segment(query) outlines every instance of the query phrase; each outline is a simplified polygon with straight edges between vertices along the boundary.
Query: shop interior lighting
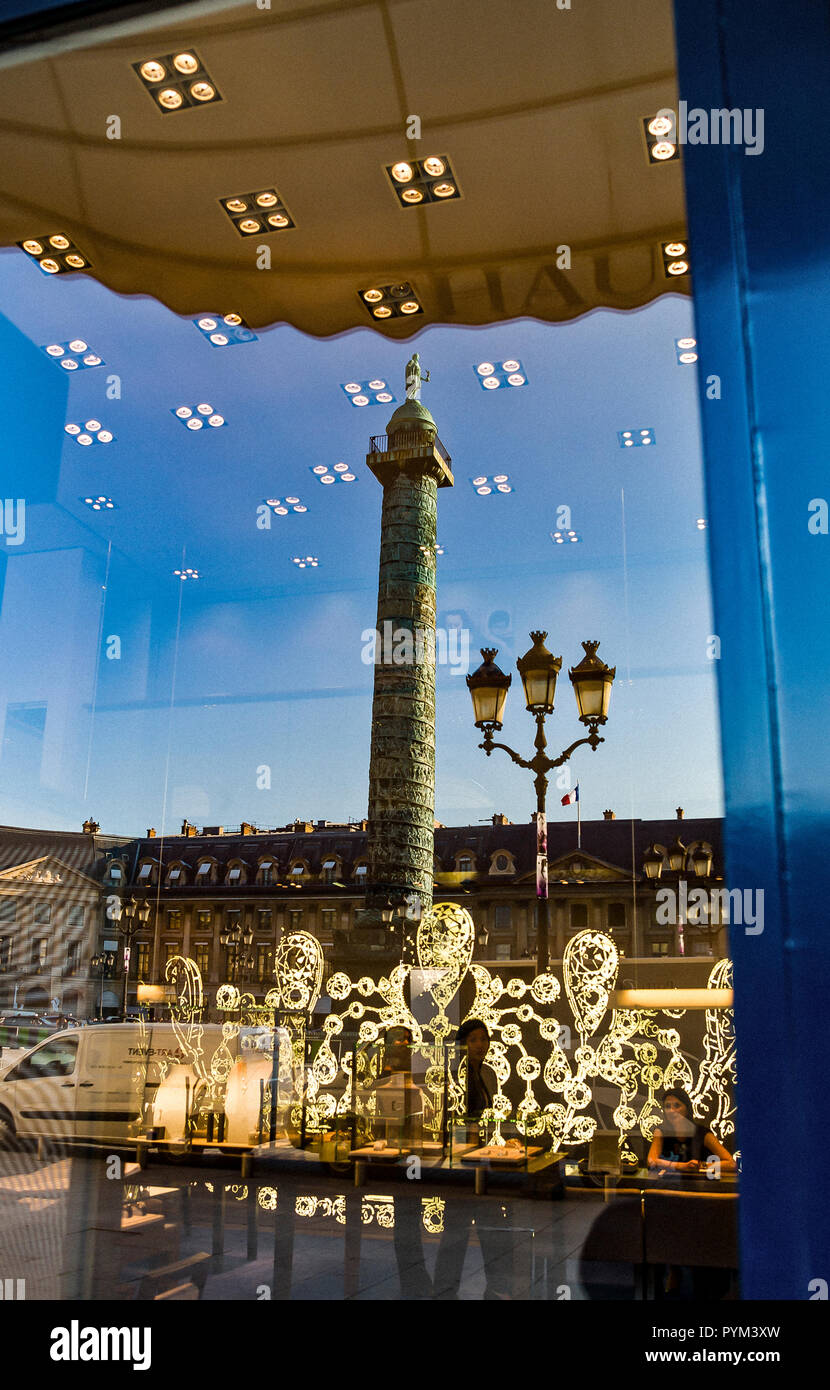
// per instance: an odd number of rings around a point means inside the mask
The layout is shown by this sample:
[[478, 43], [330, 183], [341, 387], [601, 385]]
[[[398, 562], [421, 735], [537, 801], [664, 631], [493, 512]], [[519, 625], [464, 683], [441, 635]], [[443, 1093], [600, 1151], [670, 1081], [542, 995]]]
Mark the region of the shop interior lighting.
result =
[[675, 120], [667, 115], [661, 114], [644, 118], [643, 122], [649, 163], [665, 163], [678, 158], [680, 153], [676, 138]]
[[320, 464], [311, 467], [310, 470], [320, 484], [331, 485], [339, 482], [352, 483], [356, 481], [356, 475], [345, 462], [339, 462], [330, 467]]
[[230, 313], [225, 315], [204, 315], [194, 319], [193, 322], [208, 341], [215, 347], [221, 347], [258, 341], [257, 336], [237, 313]]
[[91, 263], [88, 258], [66, 234], [58, 232], [42, 237], [28, 238], [16, 244], [33, 260], [39, 265], [42, 272], [47, 275], [70, 273], [88, 269]]
[[165, 113], [212, 104], [222, 99], [215, 82], [204, 66], [195, 49], [182, 49], [175, 53], [156, 58], [149, 58], [131, 65], [145, 89], [149, 92], [159, 110]]
[[582, 538], [574, 530], [567, 530], [563, 531], [557, 530], [550, 533], [551, 538], [554, 543], [558, 545], [563, 545], [569, 543], [576, 543], [580, 542]]
[[247, 193], [238, 194], [220, 199], [221, 206], [241, 236], [266, 235], [296, 227], [295, 222], [275, 188], [267, 188]]
[[696, 524], [699, 531], [707, 530], [707, 523], [706, 519], [702, 518], [698, 518]]
[[301, 569], [308, 567], [313, 568], [318, 567], [319, 561], [318, 557], [310, 556], [294, 556], [291, 561]]
[[692, 364], [698, 360], [697, 343], [696, 339], [692, 337], [685, 337], [675, 341], [676, 356], [678, 364]]
[[479, 475], [470, 479], [471, 485], [476, 493], [481, 496], [486, 496], [512, 493], [514, 489], [510, 483], [508, 474], [501, 473], [497, 475]]
[[358, 291], [358, 297], [371, 318], [382, 321], [394, 317], [405, 317], [423, 313], [423, 309], [416, 290], [409, 282], [401, 282], [397, 284], [371, 287]]
[[302, 514], [308, 512], [308, 507], [296, 496], [288, 496], [283, 499], [275, 498], [265, 499], [265, 505], [269, 506], [275, 515], [282, 516], [288, 515], [291, 512]]
[[351, 381], [341, 384], [341, 388], [354, 407], [362, 407], [368, 405], [388, 405], [393, 403], [397, 400], [385, 380], [379, 377], [364, 381]]
[[444, 547], [436, 542], [434, 545], [424, 545], [420, 546], [420, 550], [426, 555], [433, 554], [437, 556], [446, 554]]
[[82, 424], [76, 423], [68, 423], [65, 427], [65, 433], [74, 439], [79, 445], [87, 447], [95, 443], [106, 444], [114, 441], [114, 435], [96, 419], [92, 418]]
[[179, 419], [186, 428], [193, 432], [197, 432], [206, 427], [218, 428], [226, 425], [226, 420], [222, 415], [214, 411], [213, 406], [205, 401], [192, 407], [184, 405], [171, 409], [171, 413]]
[[65, 370], [69, 371], [82, 370], [99, 366], [104, 364], [103, 359], [89, 347], [83, 339], [77, 338], [64, 343], [53, 343], [42, 346], [42, 350]]
[[517, 359], [508, 359], [502, 362], [486, 361], [474, 365], [474, 370], [482, 389], [489, 391], [509, 387], [519, 387], [527, 385], [527, 375], [521, 362]]
[[385, 166], [390, 183], [401, 206], [407, 208], [422, 206], [428, 203], [452, 201], [462, 196], [448, 156], [431, 155], [422, 160], [400, 160], [394, 164]]
[[117, 509], [116, 504], [109, 498], [103, 495], [99, 495], [95, 497], [90, 496], [83, 497], [81, 500], [94, 511]]
[[182, 581], [201, 578], [198, 570], [191, 568], [187, 568], [185, 569], [176, 569], [173, 573]]
[[668, 278], [675, 278], [690, 273], [690, 264], [688, 250], [688, 245], [685, 241], [678, 240], [661, 243], [661, 251], [663, 262], [664, 275]]
[[622, 448], [647, 446], [655, 444], [655, 437], [654, 430], [650, 428], [642, 428], [640, 429], [619, 431], [617, 437]]

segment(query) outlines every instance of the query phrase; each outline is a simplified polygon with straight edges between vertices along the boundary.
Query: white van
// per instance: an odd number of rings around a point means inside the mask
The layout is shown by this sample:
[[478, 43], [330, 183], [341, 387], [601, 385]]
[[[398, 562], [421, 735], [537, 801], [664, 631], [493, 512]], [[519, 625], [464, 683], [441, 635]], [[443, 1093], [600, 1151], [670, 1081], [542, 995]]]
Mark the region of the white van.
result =
[[[14, 1136], [109, 1144], [126, 1143], [152, 1130], [158, 1139], [182, 1141], [188, 1133], [188, 1121], [206, 1101], [212, 1061], [222, 1082], [213, 1085], [213, 1110], [225, 1114], [227, 1143], [247, 1143], [255, 1140], [263, 1091], [267, 1089], [271, 1073], [270, 1030], [245, 1029], [226, 1042], [220, 1025], [205, 1024], [196, 1030], [188, 1047], [171, 1024], [125, 1023], [65, 1030], [40, 1043], [0, 1071], [0, 1143]], [[290, 1105], [294, 1090], [290, 1040], [284, 1029], [279, 1029], [279, 1108]]]

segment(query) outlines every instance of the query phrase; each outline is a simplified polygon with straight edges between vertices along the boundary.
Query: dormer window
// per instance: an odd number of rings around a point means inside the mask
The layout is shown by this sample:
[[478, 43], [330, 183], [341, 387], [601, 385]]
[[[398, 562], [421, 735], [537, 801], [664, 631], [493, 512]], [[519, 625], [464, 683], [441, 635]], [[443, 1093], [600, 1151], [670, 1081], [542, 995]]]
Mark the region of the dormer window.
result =
[[322, 871], [323, 881], [327, 884], [331, 884], [335, 881], [337, 870], [337, 863], [335, 859], [328, 859], [322, 863]]
[[261, 864], [259, 871], [259, 882], [264, 886], [270, 886], [274, 883], [275, 873], [275, 866], [273, 861], [266, 861]]
[[241, 870], [239, 866], [230, 867], [228, 874], [228, 882], [238, 882], [241, 876]]
[[140, 882], [145, 882], [149, 880], [154, 866], [150, 863], [144, 863], [139, 867], [138, 880]]
[[516, 865], [512, 854], [507, 851], [497, 851], [492, 855], [489, 872], [491, 874], [516, 874]]
[[368, 874], [368, 865], [364, 864], [359, 864], [355, 867], [354, 874], [355, 879], [360, 880], [364, 880]]
[[473, 863], [472, 858], [468, 855], [464, 855], [457, 858], [457, 871], [460, 873], [468, 873], [473, 872]]
[[168, 876], [168, 882], [177, 882], [181, 875], [181, 869], [177, 867], [169, 869]]
[[301, 878], [305, 871], [305, 866], [302, 864], [296, 864], [292, 866], [291, 873], [292, 878], [297, 879]]
[[123, 870], [120, 864], [111, 864], [109, 867], [108, 875], [111, 881], [116, 882], [121, 882], [123, 878]]
[[211, 865], [210, 861], [202, 861], [198, 866], [196, 875], [197, 879], [206, 877], [210, 874]]

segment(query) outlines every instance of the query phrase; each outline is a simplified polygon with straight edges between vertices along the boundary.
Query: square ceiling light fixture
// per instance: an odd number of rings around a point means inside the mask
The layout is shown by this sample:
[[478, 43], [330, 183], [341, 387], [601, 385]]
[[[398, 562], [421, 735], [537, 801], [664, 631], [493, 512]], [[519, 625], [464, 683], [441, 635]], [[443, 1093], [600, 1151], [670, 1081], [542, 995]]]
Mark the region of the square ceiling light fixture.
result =
[[358, 295], [370, 316], [380, 321], [394, 317], [404, 317], [424, 313], [416, 290], [409, 282], [403, 282], [395, 285], [375, 286], [358, 291]]
[[265, 505], [271, 508], [272, 512], [276, 515], [283, 516], [287, 515], [291, 512], [302, 514], [308, 512], [308, 507], [303, 503], [299, 497], [291, 495], [283, 499], [275, 498], [265, 499]]
[[527, 377], [522, 364], [518, 359], [508, 359], [501, 363], [486, 361], [474, 365], [474, 369], [482, 389], [491, 391], [505, 387], [519, 387], [527, 385]]
[[690, 267], [687, 242], [677, 240], [660, 244], [663, 261], [664, 275], [668, 278], [675, 278], [689, 273]]
[[213, 346], [220, 347], [258, 341], [257, 337], [238, 314], [232, 313], [222, 316], [202, 316], [192, 321]]
[[210, 427], [216, 428], [225, 426], [226, 422], [223, 416], [217, 413], [209, 403], [203, 402], [191, 408], [185, 405], [175, 408], [171, 408], [171, 413], [179, 419], [188, 430], [195, 432], [201, 430], [206, 424]]
[[341, 388], [355, 407], [362, 407], [376, 404], [387, 405], [395, 402], [396, 398], [389, 388], [385, 380], [377, 377], [367, 381], [341, 383]]
[[77, 338], [65, 343], [53, 343], [42, 346], [42, 350], [65, 370], [69, 371], [82, 370], [99, 366], [104, 364], [102, 358], [90, 348], [84, 340]]
[[84, 424], [72, 423], [65, 424], [65, 433], [74, 438], [78, 444], [87, 447], [95, 443], [107, 444], [114, 441], [114, 435], [108, 430], [104, 428], [101, 422], [95, 419], [89, 419]]
[[402, 160], [384, 167], [400, 204], [404, 207], [416, 207], [427, 203], [444, 202], [460, 198], [461, 194], [448, 157], [432, 155], [422, 160]]
[[561, 545], [569, 543], [576, 543], [580, 542], [582, 538], [573, 530], [561, 531], [557, 530], [550, 533], [552, 541], [557, 545]]
[[507, 474], [500, 473], [499, 475], [488, 476], [480, 475], [470, 479], [471, 484], [478, 495], [483, 496], [512, 493], [514, 489], [510, 484]]
[[320, 484], [331, 485], [339, 482], [352, 483], [357, 480], [356, 476], [346, 463], [342, 461], [334, 464], [331, 468], [321, 464], [312, 466], [310, 470]]
[[32, 259], [37, 263], [44, 274], [50, 275], [75, 272], [90, 268], [90, 262], [73, 241], [63, 233], [55, 233], [48, 236], [26, 239], [16, 243]]
[[318, 557], [310, 556], [301, 557], [299, 556], [294, 556], [291, 561], [301, 569], [308, 567], [313, 568], [318, 567], [319, 561]]
[[156, 58], [150, 58], [132, 64], [134, 70], [159, 109], [165, 113], [206, 105], [222, 100], [215, 83], [208, 73], [195, 50], [188, 49]]
[[697, 343], [696, 339], [692, 337], [685, 337], [675, 341], [675, 347], [677, 360], [678, 364], [692, 364], [698, 360]]
[[267, 188], [255, 192], [239, 194], [220, 199], [220, 204], [241, 236], [263, 235], [296, 227], [295, 223], [275, 188]]
[[198, 570], [194, 568], [175, 569], [172, 573], [182, 581], [186, 581], [191, 579], [195, 580], [200, 578], [200, 574]]
[[655, 443], [655, 435], [653, 429], [647, 428], [636, 430], [631, 430], [619, 431], [617, 437], [622, 448], [646, 446], [651, 445]]
[[99, 495], [95, 497], [89, 495], [80, 499], [91, 509], [96, 511], [117, 509], [117, 505], [109, 498], [103, 495]]
[[667, 114], [660, 113], [654, 116], [644, 118], [643, 122], [649, 163], [664, 163], [679, 158], [679, 147], [676, 140], [675, 120]]

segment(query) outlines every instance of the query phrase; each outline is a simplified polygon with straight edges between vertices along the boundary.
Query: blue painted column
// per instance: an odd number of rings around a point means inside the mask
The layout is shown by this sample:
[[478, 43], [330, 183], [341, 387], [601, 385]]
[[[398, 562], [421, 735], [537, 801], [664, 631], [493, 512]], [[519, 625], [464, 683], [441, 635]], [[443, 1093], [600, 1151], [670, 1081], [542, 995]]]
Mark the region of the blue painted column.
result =
[[699, 375], [716, 629], [721, 641], [719, 680], [726, 801], [726, 849], [728, 885], [764, 894], [764, 932], [754, 935], [734, 923], [729, 934], [735, 963], [739, 1138], [744, 1160], [740, 1201], [743, 1297], [804, 1300], [816, 1296], [815, 1280], [830, 1280], [828, 1033], [830, 969], [830, 698], [830, 541], [818, 499], [830, 502], [830, 8], [810, 0], [676, 0], [680, 98], [691, 108], [763, 110], [764, 152], [748, 155], [742, 145], [687, 144], [684, 148], [690, 250], [699, 347]]

